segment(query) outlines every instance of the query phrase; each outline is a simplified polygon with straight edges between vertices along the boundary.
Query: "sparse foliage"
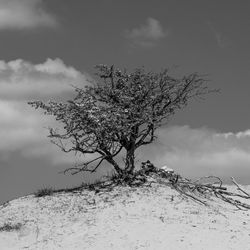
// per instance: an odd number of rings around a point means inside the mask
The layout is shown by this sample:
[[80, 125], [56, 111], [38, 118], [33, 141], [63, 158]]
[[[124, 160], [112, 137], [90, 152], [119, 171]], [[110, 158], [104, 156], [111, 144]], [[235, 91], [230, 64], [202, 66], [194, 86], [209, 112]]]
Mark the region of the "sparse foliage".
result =
[[[93, 159], [74, 166], [65, 170], [65, 172], [69, 171], [73, 174], [85, 171], [94, 172], [105, 161], [111, 164], [114, 168], [118, 175], [122, 176], [133, 173], [135, 166], [135, 151], [140, 147], [151, 143], [156, 139], [155, 130], [165, 124], [173, 116], [176, 111], [185, 107], [190, 99], [195, 98], [201, 98], [208, 93], [215, 91], [209, 90], [206, 84], [206, 80], [195, 73], [179, 79], [171, 76], [167, 69], [159, 73], [147, 72], [143, 69], [137, 69], [131, 73], [103, 65], [99, 65], [97, 68], [98, 81], [93, 85], [82, 88], [75, 87], [76, 97], [66, 103], [58, 103], [52, 101], [46, 104], [41, 101], [28, 102], [34, 107], [43, 109], [45, 114], [52, 115], [63, 124], [64, 131], [59, 131], [53, 128], [49, 128], [49, 136], [54, 144], [61, 148], [64, 152], [73, 152], [85, 155], [93, 155]], [[120, 166], [116, 160], [116, 156], [120, 153], [125, 151], [125, 166]]]

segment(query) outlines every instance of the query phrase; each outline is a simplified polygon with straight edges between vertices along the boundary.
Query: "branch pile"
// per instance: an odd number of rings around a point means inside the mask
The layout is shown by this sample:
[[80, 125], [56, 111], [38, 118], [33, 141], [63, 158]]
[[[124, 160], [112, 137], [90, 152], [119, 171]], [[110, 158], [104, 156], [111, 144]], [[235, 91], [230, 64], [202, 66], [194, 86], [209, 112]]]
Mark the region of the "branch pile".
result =
[[125, 174], [121, 176], [114, 176], [107, 182], [101, 183], [98, 188], [111, 188], [118, 185], [123, 185], [136, 186], [147, 185], [151, 186], [152, 183], [158, 183], [163, 184], [169, 186], [174, 189], [183, 196], [187, 198], [191, 199], [204, 205], [208, 206], [207, 202], [210, 198], [215, 197], [240, 209], [250, 209], [250, 205], [241, 200], [245, 200], [250, 199], [250, 194], [245, 191], [235, 180], [232, 176], [232, 182], [237, 188], [237, 192], [230, 192], [227, 187], [223, 186], [223, 182], [219, 177], [215, 176], [206, 176], [196, 180], [192, 180], [184, 178], [177, 174], [172, 171], [168, 171], [161, 169], [156, 168], [150, 161], [146, 161], [148, 162], [143, 162], [140, 170], [132, 174]]
[[208, 199], [212, 196], [214, 196], [232, 205], [233, 205], [239, 209], [250, 209], [250, 204], [241, 201], [244, 199], [250, 199], [250, 195], [245, 191], [237, 184], [233, 178], [233, 182], [237, 187], [238, 192], [231, 192], [226, 189], [228, 188], [224, 186], [220, 178], [216, 176], [206, 176], [194, 181], [179, 176], [178, 181], [174, 183], [172, 182], [172, 186], [175, 190], [181, 194], [194, 200], [204, 205], [208, 205], [206, 201]]

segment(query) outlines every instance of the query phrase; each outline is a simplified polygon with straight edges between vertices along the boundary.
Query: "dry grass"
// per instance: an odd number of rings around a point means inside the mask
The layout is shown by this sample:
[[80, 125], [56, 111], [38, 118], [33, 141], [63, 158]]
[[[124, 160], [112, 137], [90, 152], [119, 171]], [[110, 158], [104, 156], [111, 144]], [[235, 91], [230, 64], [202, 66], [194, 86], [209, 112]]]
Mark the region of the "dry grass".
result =
[[38, 190], [34, 193], [35, 197], [41, 197], [48, 196], [52, 195], [55, 191], [53, 188], [49, 187], [44, 187], [46, 188], [42, 188]]

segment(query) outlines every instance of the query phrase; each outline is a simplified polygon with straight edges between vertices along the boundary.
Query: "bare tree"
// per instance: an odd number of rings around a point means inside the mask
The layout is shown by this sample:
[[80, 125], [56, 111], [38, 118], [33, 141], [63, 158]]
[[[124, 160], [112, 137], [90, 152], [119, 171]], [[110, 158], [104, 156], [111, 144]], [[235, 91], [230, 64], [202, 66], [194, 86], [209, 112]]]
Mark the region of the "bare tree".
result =
[[[156, 139], [155, 130], [168, 122], [169, 118], [174, 114], [176, 110], [184, 108], [190, 99], [195, 98], [202, 98], [205, 94], [216, 91], [210, 89], [206, 86], [207, 81], [196, 73], [185, 76], [179, 79], [172, 77], [166, 69], [159, 73], [147, 72], [143, 69], [137, 69], [130, 73], [104, 65], [98, 65], [97, 70], [98, 82], [84, 88], [74, 87], [76, 92], [76, 98], [65, 103], [50, 102], [46, 104], [41, 101], [33, 101], [28, 103], [34, 107], [43, 109], [46, 114], [55, 116], [56, 120], [63, 124], [63, 131], [57, 132], [57, 129], [50, 128], [49, 136], [54, 144], [61, 148], [64, 152], [73, 152], [85, 155], [91, 154], [95, 157], [91, 160], [65, 170], [75, 174], [84, 171], [94, 172], [105, 161], [111, 164], [119, 176], [125, 173], [133, 173], [135, 166], [135, 152], [137, 148], [151, 143]], [[125, 166], [120, 166], [115, 159], [116, 156], [125, 150], [126, 153], [125, 158]], [[66, 146], [65, 142], [70, 142], [70, 146]]]

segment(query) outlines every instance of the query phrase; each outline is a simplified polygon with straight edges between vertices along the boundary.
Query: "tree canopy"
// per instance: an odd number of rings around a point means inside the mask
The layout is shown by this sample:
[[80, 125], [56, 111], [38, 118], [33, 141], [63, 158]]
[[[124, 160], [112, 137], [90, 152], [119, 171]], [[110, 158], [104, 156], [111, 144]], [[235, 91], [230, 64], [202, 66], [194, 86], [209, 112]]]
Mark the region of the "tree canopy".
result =
[[[65, 170], [74, 174], [85, 171], [93, 172], [97, 170], [105, 160], [113, 166], [118, 175], [125, 173], [133, 173], [135, 166], [135, 152], [137, 148], [151, 143], [156, 139], [155, 130], [168, 122], [170, 118], [174, 115], [176, 111], [185, 107], [190, 99], [197, 98], [201, 98], [208, 93], [216, 91], [208, 88], [206, 79], [196, 73], [190, 74], [181, 78], [175, 78], [170, 75], [168, 70], [164, 70], [159, 73], [150, 72], [146, 72], [143, 68], [137, 69], [130, 73], [125, 70], [122, 71], [111, 66], [101, 65], [97, 65], [97, 81], [90, 86], [86, 86], [82, 88], [74, 87], [76, 94], [75, 98], [65, 103], [34, 101], [28, 103], [35, 108], [43, 109], [45, 114], [54, 116], [63, 126], [63, 130], [59, 131], [54, 128], [49, 128], [49, 136], [54, 144], [61, 148], [64, 152], [74, 152], [86, 155], [90, 154], [94, 156], [92, 160], [83, 163]], [[122, 166], [116, 162], [115, 158], [122, 150], [126, 152], [125, 161], [125, 165]], [[66, 142], [70, 142], [69, 146], [66, 145]]]

